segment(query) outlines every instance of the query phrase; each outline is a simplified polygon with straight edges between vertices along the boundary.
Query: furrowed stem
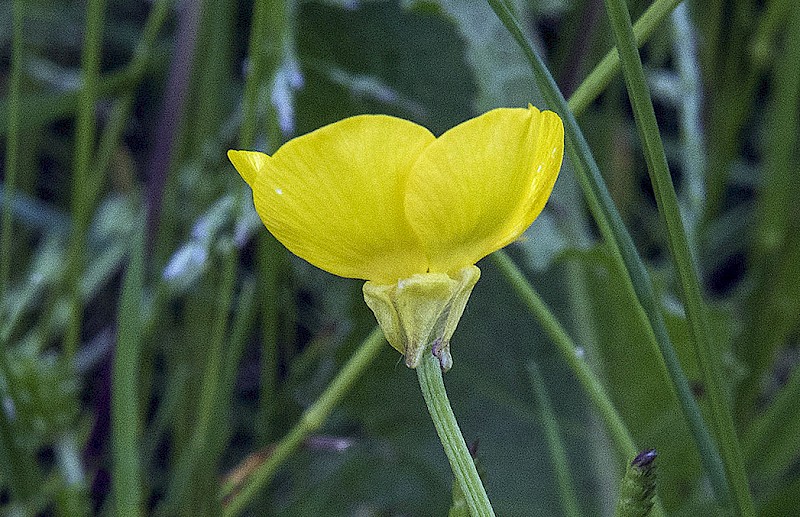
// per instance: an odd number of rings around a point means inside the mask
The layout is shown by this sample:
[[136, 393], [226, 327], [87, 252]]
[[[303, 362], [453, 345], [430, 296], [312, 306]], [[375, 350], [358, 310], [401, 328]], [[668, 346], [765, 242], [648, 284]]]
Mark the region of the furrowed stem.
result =
[[495, 515], [477, 471], [474, 461], [467, 447], [449, 402], [444, 385], [439, 359], [431, 353], [426, 353], [416, 369], [423, 396], [451, 466], [454, 475], [465, 497], [470, 513], [473, 517], [493, 516]]

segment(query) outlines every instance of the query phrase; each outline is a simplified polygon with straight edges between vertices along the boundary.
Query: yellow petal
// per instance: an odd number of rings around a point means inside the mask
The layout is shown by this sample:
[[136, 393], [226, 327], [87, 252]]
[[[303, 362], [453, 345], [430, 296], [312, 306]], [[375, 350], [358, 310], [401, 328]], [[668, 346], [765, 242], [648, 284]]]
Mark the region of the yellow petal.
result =
[[227, 154], [229, 159], [246, 183], [252, 187], [254, 180], [258, 173], [263, 167], [264, 163], [269, 159], [269, 156], [263, 153], [250, 151], [229, 150]]
[[409, 121], [382, 115], [363, 115], [342, 120], [288, 142], [271, 157], [259, 161], [251, 158], [242, 168], [252, 167], [258, 172], [242, 174], [245, 179], [251, 178], [256, 209], [267, 228], [292, 252], [316, 266], [336, 275], [390, 283], [426, 270], [428, 266], [425, 253], [404, 215], [403, 204], [406, 180], [411, 168], [423, 149], [436, 138], [426, 129]]
[[414, 166], [408, 181], [405, 207], [408, 220], [421, 240], [429, 258], [431, 272], [454, 273], [515, 240], [533, 221], [543, 208], [552, 190], [562, 162], [564, 139], [563, 124], [554, 112], [541, 112], [532, 106], [527, 109], [515, 108], [496, 109], [461, 124], [448, 131], [426, 148]]

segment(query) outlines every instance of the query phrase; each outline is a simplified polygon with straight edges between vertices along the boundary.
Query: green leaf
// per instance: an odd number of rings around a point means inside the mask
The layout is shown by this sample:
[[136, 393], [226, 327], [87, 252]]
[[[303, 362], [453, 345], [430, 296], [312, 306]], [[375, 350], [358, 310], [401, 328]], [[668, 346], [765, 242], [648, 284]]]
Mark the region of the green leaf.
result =
[[298, 19], [297, 47], [305, 78], [305, 87], [297, 94], [297, 132], [302, 133], [355, 114], [377, 112], [403, 117], [424, 125], [437, 135], [472, 116], [476, 90], [470, 69], [464, 58], [464, 45], [453, 23], [441, 16], [409, 11], [389, 2], [370, 2], [359, 5], [358, 9], [345, 9], [314, 2], [302, 3]]
[[[498, 18], [494, 16], [488, 5], [468, 0], [440, 0], [435, 3], [440, 6], [441, 10], [455, 22], [467, 45], [465, 54], [478, 86], [478, 94], [474, 104], [474, 111], [481, 113], [497, 107], [523, 107], [529, 103], [539, 106], [543, 104], [525, 58], [518, 52], [515, 42]], [[525, 18], [526, 11], [522, 2], [514, 2], [518, 12]]]

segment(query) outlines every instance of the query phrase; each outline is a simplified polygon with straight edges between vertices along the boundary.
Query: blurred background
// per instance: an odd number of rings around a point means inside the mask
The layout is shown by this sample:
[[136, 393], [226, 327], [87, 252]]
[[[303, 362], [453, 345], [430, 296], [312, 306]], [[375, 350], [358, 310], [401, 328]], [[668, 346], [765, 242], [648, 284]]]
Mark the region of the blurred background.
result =
[[[247, 187], [224, 156], [229, 147], [273, 152], [286, 140], [356, 113], [385, 113], [413, 120], [438, 133], [497, 106], [545, 106], [524, 56], [487, 4], [462, 0], [421, 1], [7, 0], [0, 2], [0, 143], [3, 217], [0, 256], [0, 513], [7, 515], [121, 515], [114, 479], [134, 480], [129, 490], [141, 497], [140, 515], [216, 515], [221, 484], [254, 471], [326, 387], [375, 324], [361, 296], [361, 282], [333, 277], [288, 254], [259, 223]], [[800, 99], [800, 6], [788, 0], [712, 0], [685, 2], [657, 0], [650, 14], [651, 30], [641, 51], [684, 221], [697, 260], [716, 348], [759, 515], [797, 516], [800, 489], [799, 334], [800, 317], [800, 183], [797, 176]], [[468, 444], [473, 441], [497, 515], [560, 515], [562, 487], [542, 424], [557, 424], [582, 514], [611, 515], [624, 468], [588, 398], [562, 356], [492, 262], [483, 260], [481, 277], [452, 343], [454, 366], [444, 379]], [[640, 449], [657, 448], [660, 501], [669, 515], [719, 514], [670, 381], [616, 269], [583, 200], [570, 164], [565, 163], [552, 198], [539, 220], [508, 251], [546, 301], [606, 388]], [[452, 476], [414, 377], [386, 343], [325, 422], [286, 459], [247, 507], [248, 515], [443, 515], [450, 508]], [[658, 213], [622, 77], [615, 72], [606, 86], [588, 94], [578, 116], [611, 194], [650, 272], [674, 344], [698, 402], [705, 403], [664, 224]], [[602, 0], [532, 0], [513, 3], [525, 29], [568, 98], [613, 45]], [[629, 1], [633, 21], [643, 16], [650, 2]], [[551, 414], [536, 399], [543, 389], [552, 403]]]

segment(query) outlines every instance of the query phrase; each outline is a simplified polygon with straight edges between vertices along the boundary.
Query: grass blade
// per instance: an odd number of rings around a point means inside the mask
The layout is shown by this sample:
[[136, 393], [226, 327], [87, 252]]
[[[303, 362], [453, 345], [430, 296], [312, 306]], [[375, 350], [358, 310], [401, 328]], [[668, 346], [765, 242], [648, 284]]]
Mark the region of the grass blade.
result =
[[566, 147], [591, 211], [605, 241], [610, 248], [613, 258], [638, 298], [639, 305], [634, 308], [637, 316], [646, 319], [652, 330], [659, 353], [663, 359], [689, 427], [700, 451], [700, 455], [719, 501], [726, 507], [731, 499], [723, 465], [718, 452], [705, 425], [697, 403], [694, 398], [687, 379], [670, 339], [661, 313], [662, 309], [645, 266], [613, 202], [586, 140], [557, 85], [541, 59], [535, 52], [514, 15], [502, 0], [487, 0], [514, 37], [528, 58], [542, 94], [550, 106], [558, 111], [565, 123]]
[[276, 471], [300, 445], [307, 436], [320, 428], [330, 413], [354, 383], [372, 362], [384, 345], [383, 333], [377, 327], [363, 342], [317, 400], [306, 410], [298, 423], [272, 449], [267, 459], [252, 472], [240, 486], [231, 481], [224, 484], [220, 494], [225, 506], [223, 516], [228, 517], [239, 515], [256, 495], [272, 478]]
[[541, 415], [541, 425], [545, 432], [557, 478], [563, 512], [566, 517], [578, 517], [582, 515], [573, 480], [570, 471], [564, 443], [561, 437], [553, 408], [545, 388], [544, 381], [538, 366], [531, 361], [528, 365], [528, 371]]
[[[570, 97], [568, 104], [574, 115], [578, 116], [590, 105], [609, 84], [612, 79], [620, 70], [619, 54], [613, 48], [603, 58]], [[656, 27], [680, 4], [682, 0], [655, 0], [634, 25], [634, 32], [637, 44], [642, 45], [650, 36]]]
[[95, 178], [91, 178], [94, 144], [96, 131], [95, 106], [98, 96], [98, 90], [105, 5], [105, 0], [89, 0], [87, 7], [85, 37], [82, 59], [82, 86], [78, 112], [75, 145], [71, 209], [74, 224], [69, 252], [69, 260], [66, 278], [70, 294], [70, 319], [64, 341], [64, 349], [68, 357], [73, 357], [78, 347], [81, 335], [83, 305], [80, 292], [80, 280], [84, 265], [88, 229], [93, 210], [91, 195]]
[[111, 414], [112, 436], [112, 486], [115, 515], [130, 517], [143, 515], [139, 440], [142, 435], [137, 390], [143, 320], [141, 312], [144, 284], [144, 236], [140, 222], [123, 285], [118, 312], [118, 325], [115, 356], [113, 361]]
[[701, 378], [707, 390], [710, 409], [710, 419], [716, 435], [730, 490], [739, 514], [749, 516], [755, 514], [737, 438], [730, 409], [727, 403], [719, 368], [719, 362], [712, 350], [706, 313], [696, 266], [696, 261], [687, 239], [677, 197], [668, 166], [642, 64], [634, 38], [627, 6], [620, 0], [606, 0], [606, 7], [619, 54], [636, 124], [638, 129], [659, 211], [666, 223], [669, 246], [676, 265], [685, 304], [685, 309], [700, 370]]
[[[9, 94], [9, 105], [8, 122], [9, 132], [6, 143], [2, 213], [0, 225], [0, 300], [4, 300], [10, 280], [11, 251], [11, 202], [16, 190], [16, 177], [19, 147], [21, 110], [20, 108], [23, 40], [23, 20], [24, 8], [22, 0], [14, 0], [12, 7], [12, 43]], [[0, 342], [0, 354], [5, 352], [5, 343]]]

